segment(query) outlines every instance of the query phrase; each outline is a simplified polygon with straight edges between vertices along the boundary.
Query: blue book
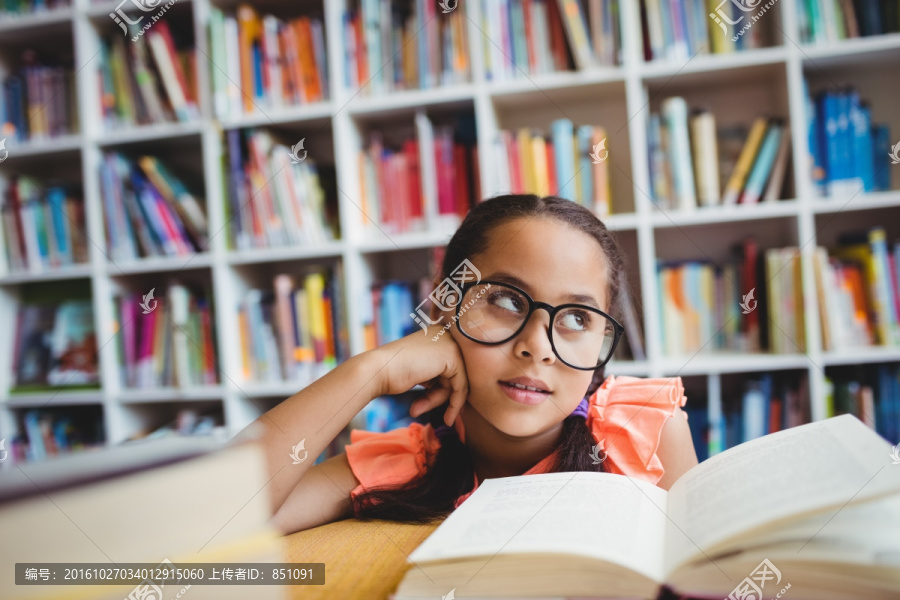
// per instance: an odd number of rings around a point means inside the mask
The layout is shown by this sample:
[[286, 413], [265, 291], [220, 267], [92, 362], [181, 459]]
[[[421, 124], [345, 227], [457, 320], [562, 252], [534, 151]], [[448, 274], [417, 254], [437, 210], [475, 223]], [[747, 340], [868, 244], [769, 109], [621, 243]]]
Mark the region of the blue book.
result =
[[[527, 40], [525, 35], [514, 35], [512, 41], [513, 41], [512, 52], [512, 58], [514, 73], [518, 74], [519, 68], [526, 73], [530, 73], [527, 49]], [[510, 32], [525, 32], [524, 11], [522, 1], [515, 1], [511, 3], [509, 10], [511, 26]]]
[[558, 195], [569, 200], [575, 201], [575, 168], [573, 152], [574, 144], [574, 125], [568, 118], [554, 120], [551, 125], [552, 140], [554, 151], [558, 190]]
[[578, 128], [577, 132], [578, 140], [578, 176], [580, 183], [581, 196], [578, 200], [581, 205], [588, 207], [592, 207], [594, 194], [593, 187], [593, 169], [592, 165], [593, 161], [590, 157], [592, 150], [592, 142], [593, 128], [590, 126], [583, 126]]
[[60, 260], [62, 264], [72, 264], [72, 250], [69, 244], [70, 234], [69, 220], [65, 217], [65, 194], [62, 188], [54, 187], [47, 190], [47, 201], [50, 208], [55, 238]]
[[849, 121], [853, 144], [851, 148], [852, 169], [851, 178], [857, 181], [856, 186], [861, 187], [866, 191], [872, 191], [874, 187], [871, 135], [870, 131], [871, 123], [870, 109], [861, 103], [858, 92], [854, 90], [849, 93], [850, 106]]
[[[838, 151], [836, 164], [839, 175], [835, 180], [852, 183], [853, 177], [853, 162], [852, 151], [854, 136], [851, 126], [851, 97], [848, 91], [837, 93], [839, 110], [838, 117], [838, 134], [839, 142], [837, 146]], [[857, 191], [854, 187], [853, 192]]]
[[827, 192], [831, 192], [831, 183], [840, 179], [842, 175], [839, 164], [841, 156], [839, 128], [840, 112], [839, 98], [832, 92], [824, 92], [817, 98], [818, 112], [821, 118], [822, 135], [820, 141], [820, 153], [825, 167], [824, 180]]
[[765, 435], [766, 431], [765, 414], [765, 407], [766, 399], [761, 387], [761, 382], [757, 381], [750, 381], [742, 398], [742, 412], [743, 418], [742, 437], [742, 441], [749, 441]]
[[823, 136], [821, 119], [817, 106], [809, 92], [808, 85], [805, 78], [802, 78], [802, 85], [806, 106], [808, 134], [808, 143], [809, 151], [813, 164], [813, 170], [812, 179], [818, 195], [825, 195], [826, 190], [824, 188], [825, 183], [824, 179], [825, 169], [822, 138]]
[[769, 126], [767, 132], [748, 177], [741, 199], [741, 204], [754, 204], [759, 202], [773, 165], [783, 133], [783, 125], [773, 120]]
[[889, 127], [884, 124], [872, 125], [871, 131], [874, 181], [873, 189], [876, 191], [887, 191], [891, 189], [891, 161], [888, 156], [891, 150], [891, 145]]
[[685, 407], [685, 410], [688, 415], [688, 422], [696, 454], [699, 462], [706, 460], [709, 456], [708, 433], [707, 434], [708, 422], [708, 416], [706, 408], [691, 408]]

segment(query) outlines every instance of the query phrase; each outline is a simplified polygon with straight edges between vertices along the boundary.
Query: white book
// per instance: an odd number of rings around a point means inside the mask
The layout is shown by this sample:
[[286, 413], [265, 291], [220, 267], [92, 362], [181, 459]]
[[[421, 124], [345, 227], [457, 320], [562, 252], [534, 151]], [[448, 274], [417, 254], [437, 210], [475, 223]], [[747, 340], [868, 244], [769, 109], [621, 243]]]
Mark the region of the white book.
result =
[[[848, 414], [779, 431], [741, 444], [713, 456], [684, 473], [667, 491], [638, 478], [605, 472], [548, 473], [486, 479], [408, 558], [409, 568], [396, 591], [395, 600], [427, 596], [439, 599], [453, 588], [458, 597], [570, 596], [657, 598], [664, 585], [683, 596], [726, 597], [748, 581], [762, 587], [754, 597], [773, 598], [789, 585], [787, 596], [833, 600], [845, 598], [849, 589], [855, 598], [885, 598], [900, 595], [900, 545], [900, 470], [891, 464], [891, 445], [854, 416]], [[761, 581], [752, 577], [765, 565], [771, 577]]]
[[688, 128], [688, 110], [686, 102], [683, 97], [672, 97], [662, 101], [661, 114], [669, 135], [669, 161], [671, 166], [675, 200], [678, 209], [686, 211], [694, 210], [697, 206]]

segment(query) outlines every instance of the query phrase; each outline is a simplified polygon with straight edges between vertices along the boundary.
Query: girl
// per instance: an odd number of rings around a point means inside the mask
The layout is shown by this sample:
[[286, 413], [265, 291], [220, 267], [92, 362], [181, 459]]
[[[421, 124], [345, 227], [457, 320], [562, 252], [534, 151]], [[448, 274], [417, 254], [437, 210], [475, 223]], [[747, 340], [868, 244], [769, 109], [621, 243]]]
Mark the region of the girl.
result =
[[[263, 415], [235, 439], [242, 439], [259, 431], [267, 454], [274, 525], [287, 534], [351, 516], [423, 523], [448, 515], [486, 478], [550, 472], [603, 471], [638, 477], [666, 489], [697, 461], [683, 407], [686, 401], [680, 379], [603, 378], [603, 365], [609, 360], [624, 329], [610, 314], [618, 309], [623, 254], [604, 225], [587, 208], [554, 196], [510, 195], [490, 199], [474, 207], [447, 245], [439, 281], [451, 278], [463, 294], [443, 297], [444, 311], [434, 306], [425, 335], [420, 331], [354, 357]], [[422, 382], [428, 391], [409, 408], [413, 418], [428, 413], [428, 424], [417, 423], [385, 433], [353, 430], [345, 452], [314, 466], [310, 464], [365, 405], [377, 396], [404, 392]]]

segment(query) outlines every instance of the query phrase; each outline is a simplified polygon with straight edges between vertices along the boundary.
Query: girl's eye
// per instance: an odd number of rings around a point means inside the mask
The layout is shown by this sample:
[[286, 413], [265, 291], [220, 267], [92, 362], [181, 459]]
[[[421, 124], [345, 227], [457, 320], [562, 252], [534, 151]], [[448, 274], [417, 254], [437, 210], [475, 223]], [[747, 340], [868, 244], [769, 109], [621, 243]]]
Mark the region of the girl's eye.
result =
[[571, 309], [560, 314], [557, 318], [557, 326], [563, 327], [568, 330], [577, 332], [590, 330], [592, 327], [592, 317], [590, 312], [577, 309]]
[[521, 297], [512, 293], [504, 291], [500, 291], [491, 295], [490, 300], [491, 304], [499, 308], [512, 312], [522, 312], [524, 308], [525, 303]]

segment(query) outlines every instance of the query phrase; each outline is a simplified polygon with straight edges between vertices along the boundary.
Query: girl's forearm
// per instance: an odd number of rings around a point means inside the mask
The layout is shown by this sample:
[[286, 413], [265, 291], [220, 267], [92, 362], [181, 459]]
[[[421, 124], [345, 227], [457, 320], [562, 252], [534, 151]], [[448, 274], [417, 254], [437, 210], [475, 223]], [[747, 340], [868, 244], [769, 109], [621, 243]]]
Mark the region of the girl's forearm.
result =
[[[268, 411], [235, 436], [233, 443], [258, 436], [264, 445], [268, 470], [270, 500], [273, 513], [282, 505], [285, 499], [318, 457], [348, 424], [352, 418], [374, 398], [382, 394], [382, 371], [388, 360], [376, 349], [355, 356]], [[303, 441], [304, 449], [291, 450]]]

